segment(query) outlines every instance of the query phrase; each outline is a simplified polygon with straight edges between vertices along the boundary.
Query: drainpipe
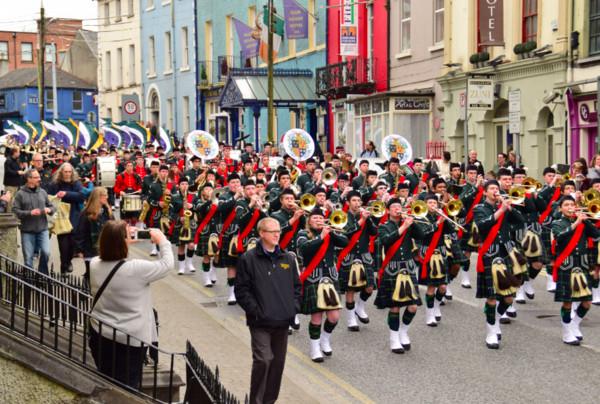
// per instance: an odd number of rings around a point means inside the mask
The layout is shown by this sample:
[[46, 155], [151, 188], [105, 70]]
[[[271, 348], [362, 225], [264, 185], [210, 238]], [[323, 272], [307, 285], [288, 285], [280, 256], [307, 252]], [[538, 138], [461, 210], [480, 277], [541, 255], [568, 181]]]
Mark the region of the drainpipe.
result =
[[386, 4], [387, 16], [387, 73], [387, 80], [386, 89], [390, 91], [391, 83], [391, 43], [389, 34], [391, 25], [391, 7], [390, 0], [387, 0]]
[[171, 0], [171, 36], [172, 48], [171, 52], [173, 60], [172, 68], [173, 70], [172, 78], [173, 86], [173, 130], [176, 135], [183, 139], [183, 135], [178, 133], [178, 103], [177, 80], [177, 61], [176, 54], [177, 50], [175, 36], [176, 38], [175, 25], [175, 0]]
[[195, 109], [194, 107], [195, 115], [195, 129], [200, 129], [201, 125], [200, 114], [200, 92], [199, 88], [200, 78], [200, 70], [198, 67], [199, 62], [198, 45], [198, 29], [197, 6], [197, 1], [193, 1], [194, 27], [193, 40], [194, 38], [194, 57], [195, 79]]

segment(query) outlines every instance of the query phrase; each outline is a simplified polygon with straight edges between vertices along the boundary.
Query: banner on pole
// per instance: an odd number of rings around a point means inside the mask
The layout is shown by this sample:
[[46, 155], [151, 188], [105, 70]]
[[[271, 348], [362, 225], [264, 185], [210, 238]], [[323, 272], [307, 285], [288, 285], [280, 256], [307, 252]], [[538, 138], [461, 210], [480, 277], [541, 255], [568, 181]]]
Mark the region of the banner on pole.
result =
[[295, 39], [308, 38], [308, 11], [295, 0], [284, 0], [283, 4], [284, 8], [285, 26], [285, 34], [288, 39]]
[[236, 18], [232, 18], [238, 37], [240, 44], [242, 54], [244, 59], [247, 59], [255, 57], [258, 55], [259, 41], [252, 37], [253, 29], [241, 21]]
[[341, 11], [340, 38], [340, 56], [359, 56], [358, 41], [358, 10], [354, 0], [345, 0], [344, 4]]

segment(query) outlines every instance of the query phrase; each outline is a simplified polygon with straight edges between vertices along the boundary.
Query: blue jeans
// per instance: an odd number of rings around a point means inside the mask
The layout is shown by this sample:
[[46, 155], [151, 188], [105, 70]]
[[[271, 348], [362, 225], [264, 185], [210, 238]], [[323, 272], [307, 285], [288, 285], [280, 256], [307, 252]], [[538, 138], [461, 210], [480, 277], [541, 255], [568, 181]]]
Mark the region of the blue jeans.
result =
[[22, 232], [21, 236], [23, 248], [23, 254], [25, 265], [30, 268], [33, 268], [33, 259], [35, 251], [39, 251], [39, 264], [38, 271], [45, 274], [48, 274], [48, 263], [50, 251], [49, 233], [47, 229], [38, 233], [32, 233]]

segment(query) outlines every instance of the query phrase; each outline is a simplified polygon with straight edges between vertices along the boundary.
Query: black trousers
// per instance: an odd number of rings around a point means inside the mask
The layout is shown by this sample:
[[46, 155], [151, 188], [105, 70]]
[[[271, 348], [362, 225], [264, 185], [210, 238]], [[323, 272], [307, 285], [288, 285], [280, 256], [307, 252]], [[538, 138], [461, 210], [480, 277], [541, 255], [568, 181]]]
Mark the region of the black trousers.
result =
[[250, 399], [250, 404], [262, 404], [275, 403], [279, 394], [284, 367], [287, 348], [288, 328], [280, 328], [272, 329], [266, 328], [250, 327], [251, 341], [251, 346], [253, 357], [253, 362], [251, 376]]
[[147, 347], [144, 348], [123, 344], [104, 337], [100, 335], [91, 327], [89, 327], [89, 345], [97, 368], [101, 373], [135, 389], [139, 389], [143, 370], [143, 362], [147, 351]]
[[60, 265], [61, 273], [66, 273], [71, 271], [71, 263], [74, 253], [75, 248], [75, 244], [72, 233], [60, 235], [57, 236], [60, 255]]

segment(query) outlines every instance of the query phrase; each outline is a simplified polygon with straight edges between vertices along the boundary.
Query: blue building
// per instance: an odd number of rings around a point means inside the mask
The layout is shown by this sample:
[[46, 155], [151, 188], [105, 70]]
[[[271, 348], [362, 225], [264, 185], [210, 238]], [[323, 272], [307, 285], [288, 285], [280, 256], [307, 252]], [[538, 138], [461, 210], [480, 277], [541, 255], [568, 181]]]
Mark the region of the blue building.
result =
[[142, 68], [142, 92], [145, 100], [142, 104], [146, 106], [145, 116], [156, 125], [162, 127], [179, 138], [195, 128], [196, 118], [196, 95], [195, 86], [196, 82], [195, 41], [195, 0], [140, 0]]
[[[268, 2], [252, 0], [231, 0], [225, 1], [197, 0], [197, 19], [196, 23], [199, 95], [198, 118], [197, 126], [214, 134], [221, 141], [235, 143], [242, 134], [250, 136], [247, 140], [257, 147], [267, 141], [266, 76], [266, 66], [259, 57], [243, 60], [233, 17], [253, 28], [262, 18], [263, 6]], [[280, 139], [287, 130], [294, 127], [305, 128], [325, 149], [327, 128], [326, 109], [321, 99], [315, 95], [315, 69], [326, 64], [326, 0], [297, 0], [308, 12], [308, 39], [284, 39], [275, 61], [275, 102], [277, 106], [275, 120], [276, 139]], [[274, 0], [277, 15], [284, 16], [283, 0]], [[284, 99], [289, 94], [293, 99]]]
[[[57, 91], [57, 100], [53, 99], [51, 67], [47, 66], [45, 72], [45, 103], [44, 120], [61, 119], [67, 119], [71, 118], [77, 121], [88, 121], [97, 125], [97, 107], [94, 101], [97, 91], [96, 85], [82, 80], [73, 75], [58, 69], [56, 73]], [[21, 68], [0, 77], [0, 120], [10, 119], [25, 120], [33, 122], [40, 121], [38, 101], [37, 74], [37, 68]], [[53, 110], [55, 100], [58, 107], [58, 117], [54, 117]]]

